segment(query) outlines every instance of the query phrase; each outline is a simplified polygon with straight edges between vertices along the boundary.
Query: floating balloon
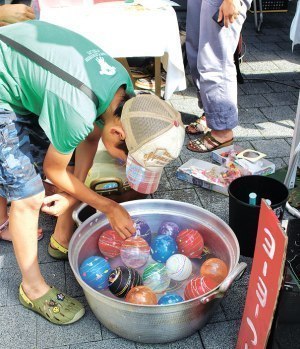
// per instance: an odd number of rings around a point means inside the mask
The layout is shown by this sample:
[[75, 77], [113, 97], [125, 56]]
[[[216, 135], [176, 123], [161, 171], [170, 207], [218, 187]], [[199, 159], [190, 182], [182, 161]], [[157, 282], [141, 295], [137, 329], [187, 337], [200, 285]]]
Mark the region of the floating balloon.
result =
[[180, 230], [179, 226], [175, 223], [174, 222], [166, 221], [161, 224], [158, 230], [158, 235], [165, 235], [169, 236], [175, 240], [180, 231]]
[[104, 289], [108, 287], [108, 279], [111, 269], [110, 265], [107, 260], [99, 256], [92, 256], [83, 261], [79, 268], [79, 272], [81, 277], [83, 281], [91, 287], [96, 290], [100, 290]]
[[149, 287], [143, 286], [139, 286], [132, 288], [128, 293], [125, 299], [125, 301], [126, 301], [130, 303], [142, 305], [156, 305], [157, 303], [157, 299], [155, 294]]
[[149, 264], [145, 269], [142, 276], [144, 285], [149, 287], [156, 293], [160, 293], [166, 290], [168, 287], [170, 283], [170, 278], [168, 275], [167, 270], [165, 265], [161, 263], [152, 263], [154, 264]]
[[170, 278], [177, 281], [181, 281], [185, 280], [189, 278], [192, 272], [192, 264], [188, 257], [184, 255], [180, 254], [174, 254], [167, 260], [166, 265], [167, 271]]
[[205, 261], [202, 265], [200, 269], [200, 275], [202, 276], [206, 276], [215, 281], [219, 284], [220, 283], [225, 279], [228, 274], [228, 270], [227, 266], [223, 260], [216, 258], [210, 258]]
[[129, 267], [123, 266], [119, 266], [112, 270], [109, 276], [108, 283], [109, 290], [116, 296], [120, 298], [125, 297], [132, 287], [143, 285], [142, 279], [138, 272], [134, 269]]
[[176, 253], [177, 251], [177, 245], [174, 239], [173, 240], [170, 236], [164, 235], [158, 235], [154, 240], [151, 245], [151, 255], [152, 257], [155, 261], [165, 263], [169, 257]]
[[179, 303], [184, 301], [182, 297], [177, 294], [173, 293], [169, 293], [171, 294], [167, 294], [161, 297], [158, 302], [159, 305], [166, 305]]
[[185, 288], [184, 295], [185, 300], [189, 300], [201, 296], [215, 288], [218, 284], [213, 280], [207, 277], [199, 276], [194, 278], [189, 281]]
[[133, 268], [137, 268], [141, 267], [147, 263], [150, 253], [150, 247], [146, 241], [143, 238], [139, 237], [131, 237], [123, 241], [120, 251], [121, 258], [124, 264], [129, 267]]
[[190, 229], [185, 229], [180, 232], [177, 237], [176, 240], [178, 247], [178, 252], [185, 255], [190, 258], [197, 258], [201, 256], [204, 247], [204, 243], [202, 235], [196, 230]]
[[113, 258], [119, 255], [120, 255], [120, 249], [123, 242], [123, 239], [120, 237], [118, 233], [113, 230], [108, 230], [103, 232], [100, 236], [98, 241], [98, 245], [99, 249], [103, 256], [107, 258]]
[[138, 236], [146, 240], [149, 245], [151, 244], [152, 235], [151, 230], [149, 226], [146, 222], [146, 221], [140, 218], [135, 218], [132, 220], [136, 223], [135, 224], [136, 231], [133, 236]]

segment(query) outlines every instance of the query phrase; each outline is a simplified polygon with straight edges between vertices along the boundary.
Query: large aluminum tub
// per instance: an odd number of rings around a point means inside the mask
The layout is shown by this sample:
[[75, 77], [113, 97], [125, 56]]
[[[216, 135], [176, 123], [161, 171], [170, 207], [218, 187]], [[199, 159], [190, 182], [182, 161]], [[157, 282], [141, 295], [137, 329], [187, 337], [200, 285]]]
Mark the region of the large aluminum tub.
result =
[[245, 263], [238, 263], [240, 251], [238, 242], [231, 228], [223, 221], [215, 215], [204, 209], [187, 203], [167, 200], [154, 200], [150, 199], [133, 201], [122, 204], [128, 211], [133, 218], [138, 216], [145, 219], [151, 228], [152, 232], [156, 233], [158, 228], [162, 221], [169, 220], [179, 223], [181, 227], [187, 227], [200, 230], [206, 245], [214, 255], [224, 260], [229, 268], [229, 274], [226, 278], [218, 287], [201, 297], [180, 303], [166, 306], [152, 305], [143, 306], [126, 303], [121, 300], [112, 298], [96, 291], [83, 282], [79, 274], [79, 267], [83, 260], [89, 256], [98, 253], [97, 243], [100, 231], [108, 229], [108, 222], [104, 214], [96, 213], [81, 224], [78, 218], [82, 207], [75, 211], [73, 216], [79, 225], [71, 240], [69, 248], [69, 262], [77, 280], [83, 289], [88, 302], [97, 319], [113, 332], [122, 337], [135, 341], [147, 343], [159, 343], [175, 341], [191, 335], [205, 325], [209, 318], [231, 284], [243, 271], [247, 267]]

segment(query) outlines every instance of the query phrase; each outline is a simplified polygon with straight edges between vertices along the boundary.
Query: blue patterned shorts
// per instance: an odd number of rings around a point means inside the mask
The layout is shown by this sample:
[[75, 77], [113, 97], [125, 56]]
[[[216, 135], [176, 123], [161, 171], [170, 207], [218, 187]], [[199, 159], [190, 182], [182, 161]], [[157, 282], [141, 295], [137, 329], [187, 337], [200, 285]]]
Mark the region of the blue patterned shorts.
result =
[[38, 167], [32, 155], [38, 155], [40, 164], [41, 165], [47, 149], [35, 149], [30, 141], [30, 127], [32, 120], [37, 119], [37, 116], [21, 116], [6, 110], [0, 109], [0, 196], [12, 201], [26, 198], [37, 194], [44, 191], [44, 187]]

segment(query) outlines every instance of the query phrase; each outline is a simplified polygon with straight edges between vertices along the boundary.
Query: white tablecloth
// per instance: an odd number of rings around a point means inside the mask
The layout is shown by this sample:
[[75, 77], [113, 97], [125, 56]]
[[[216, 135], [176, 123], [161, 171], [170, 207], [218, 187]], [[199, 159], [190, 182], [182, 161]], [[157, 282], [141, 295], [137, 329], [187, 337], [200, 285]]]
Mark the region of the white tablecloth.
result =
[[113, 57], [142, 57], [146, 56], [155, 57], [162, 57], [163, 68], [167, 71], [167, 75], [164, 99], [169, 99], [174, 92], [186, 89], [186, 84], [179, 33], [178, 24], [176, 14], [172, 6], [165, 9], [144, 9], [121, 2], [117, 2], [101, 3], [89, 6], [55, 7], [43, 7], [43, 1], [40, 0], [40, 20], [47, 21], [54, 24], [62, 26], [79, 33], [92, 41]]
[[300, 0], [298, 0], [297, 7], [297, 9], [293, 20], [291, 26], [290, 35], [290, 39], [291, 39], [293, 43], [293, 48], [295, 44], [300, 44]]

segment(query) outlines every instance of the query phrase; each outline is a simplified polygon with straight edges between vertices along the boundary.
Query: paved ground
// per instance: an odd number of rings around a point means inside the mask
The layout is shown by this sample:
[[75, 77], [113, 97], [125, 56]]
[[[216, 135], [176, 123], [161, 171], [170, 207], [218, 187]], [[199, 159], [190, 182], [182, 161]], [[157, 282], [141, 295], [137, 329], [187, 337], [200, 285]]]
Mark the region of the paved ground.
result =
[[[243, 31], [246, 50], [241, 69], [246, 79], [245, 84], [239, 86], [240, 125], [235, 129], [235, 140], [245, 148], [252, 148], [267, 153], [271, 161], [275, 162], [277, 169], [287, 166], [300, 86], [300, 46], [292, 52], [289, 37], [289, 29], [295, 10], [295, 0], [287, 14], [266, 14], [261, 34], [254, 30], [253, 17], [250, 13]], [[245, 275], [233, 285], [207, 325], [202, 330], [190, 337], [175, 343], [163, 345], [145, 345], [132, 342], [119, 338], [99, 323], [87, 306], [87, 314], [80, 322], [68, 327], [59, 327], [52, 325], [40, 317], [22, 307], [18, 302], [17, 293], [20, 277], [11, 244], [0, 241], [0, 349], [11, 349], [54, 348], [58, 349], [135, 348], [165, 348], [230, 349], [234, 348], [243, 308], [251, 263], [251, 259], [241, 257], [249, 266]], [[207, 159], [209, 157], [189, 152], [184, 146], [179, 159], [166, 169], [159, 189], [152, 198], [172, 199], [191, 203], [203, 207], [228, 221], [228, 197], [199, 188], [175, 179], [175, 173], [177, 167], [192, 157]], [[42, 216], [41, 221], [46, 236], [39, 244], [39, 258], [42, 271], [48, 282], [85, 302], [83, 294], [73, 277], [68, 263], [54, 261], [47, 253], [47, 246], [54, 223], [54, 219]], [[187, 91], [176, 93], [170, 102], [183, 113], [184, 120], [188, 122], [200, 114], [195, 96], [195, 91], [190, 82]], [[296, 344], [289, 344], [291, 334], [287, 332], [281, 339], [283, 349], [300, 347]]]

